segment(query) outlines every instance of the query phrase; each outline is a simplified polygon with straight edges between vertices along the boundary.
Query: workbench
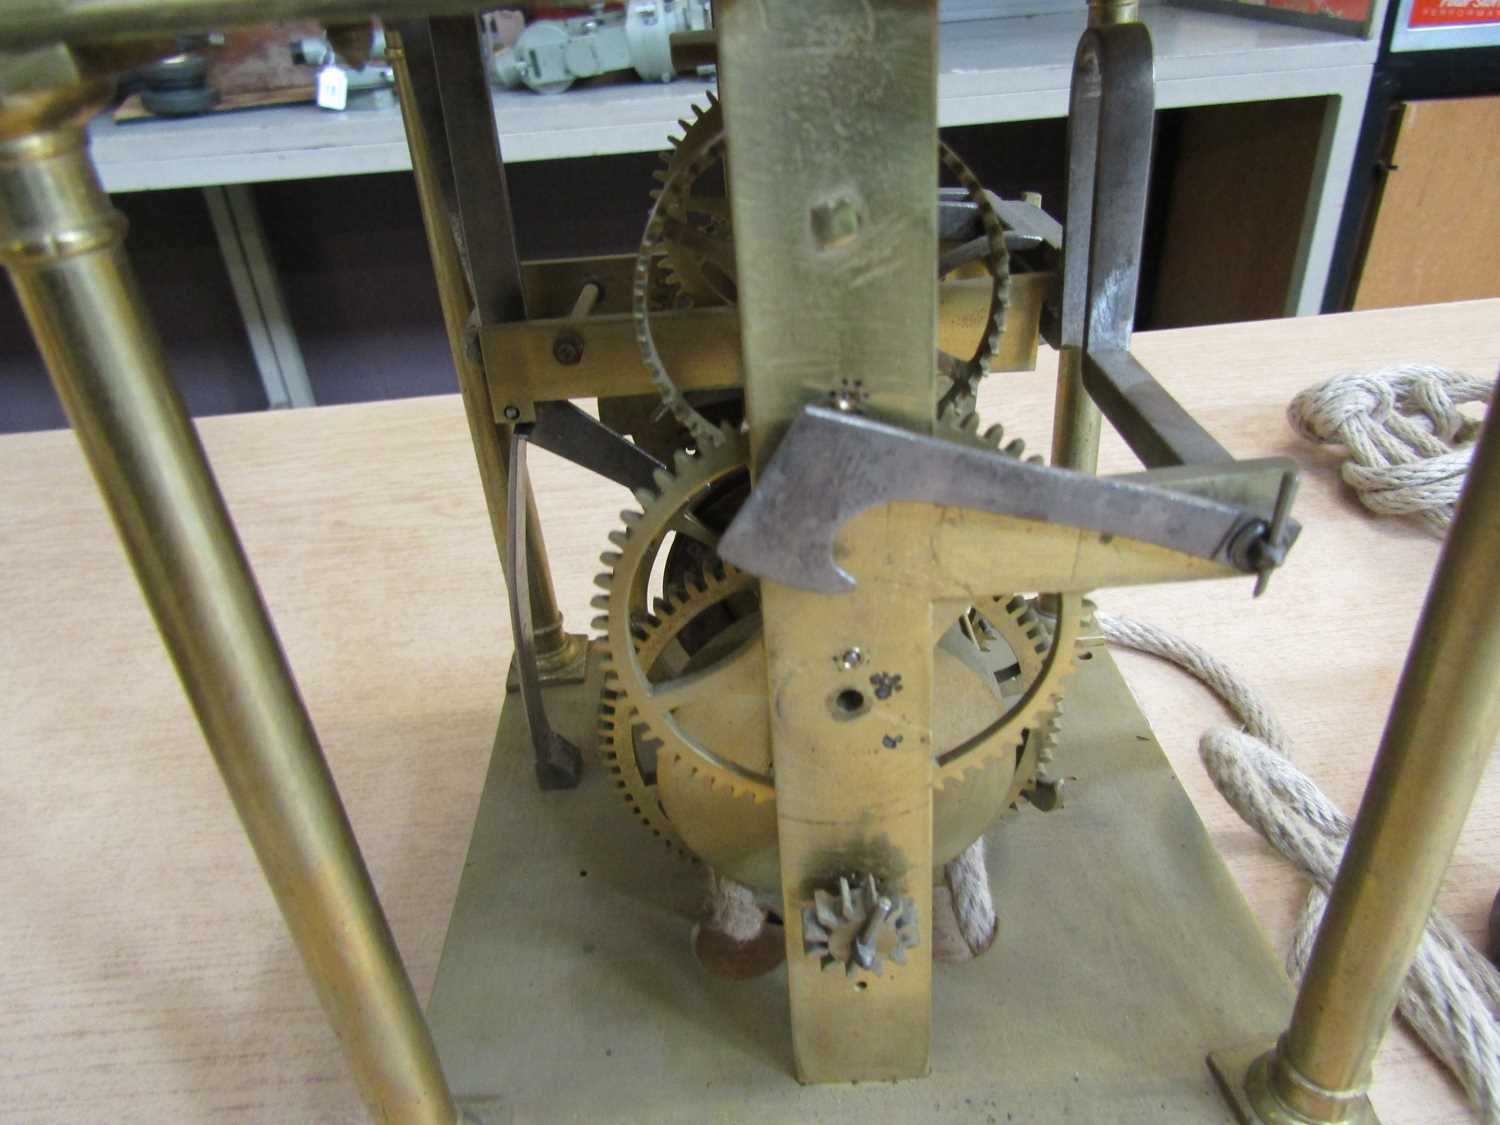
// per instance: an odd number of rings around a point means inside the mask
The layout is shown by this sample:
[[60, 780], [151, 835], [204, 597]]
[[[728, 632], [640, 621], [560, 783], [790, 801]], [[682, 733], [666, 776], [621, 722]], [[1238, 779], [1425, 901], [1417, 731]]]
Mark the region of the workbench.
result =
[[[359, 1122], [359, 1098], [225, 794], [70, 433], [50, 432], [0, 437], [0, 842], [0, 1122], [154, 1121]], [[501, 576], [457, 396], [204, 419], [199, 427], [282, 637], [419, 995], [430, 991], [486, 768], [511, 650]], [[1253, 602], [1249, 581], [1101, 592], [1101, 607], [1171, 627], [1231, 663], [1267, 695], [1296, 743], [1298, 764], [1347, 812], [1355, 809], [1439, 546], [1418, 524], [1371, 517], [1338, 479], [1336, 453], [1305, 444], [1285, 424], [1285, 405], [1297, 391], [1339, 372], [1405, 360], [1435, 362], [1493, 376], [1500, 353], [1500, 301], [1140, 334], [1136, 354], [1236, 456], [1294, 455], [1305, 468], [1296, 510], [1303, 536], [1264, 597]], [[1224, 715], [1196, 683], [1141, 656], [1120, 655], [1128, 679], [1271, 943], [1285, 948], [1302, 883], [1217, 797], [1196, 761], [1197, 736]], [[597, 558], [628, 499], [622, 490], [536, 452], [533, 472], [561, 603], [573, 628], [583, 629]], [[1386, 1125], [1470, 1122], [1457, 1086], [1398, 1028], [1378, 1063], [1373, 1099]], [[1500, 786], [1492, 776], [1482, 785], [1440, 903], [1476, 939], [1500, 881]], [[1044, 348], [1035, 373], [992, 375], [984, 386], [984, 417], [1046, 450], [1056, 358]], [[610, 1082], [610, 1057], [577, 1059], [579, 1082]], [[1101, 459], [1105, 472], [1131, 468], [1130, 455], [1109, 435]], [[1045, 909], [1045, 903], [1008, 903], [1000, 887], [996, 904], [1005, 910]], [[689, 957], [685, 917], [680, 946], [661, 955]], [[1067, 894], [1068, 872], [1056, 871], [1057, 894]]]

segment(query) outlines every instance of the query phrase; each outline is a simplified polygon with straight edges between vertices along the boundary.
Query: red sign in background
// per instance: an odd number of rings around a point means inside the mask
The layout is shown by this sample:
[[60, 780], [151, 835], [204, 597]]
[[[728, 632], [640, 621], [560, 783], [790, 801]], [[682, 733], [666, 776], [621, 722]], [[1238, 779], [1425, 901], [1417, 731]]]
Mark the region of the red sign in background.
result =
[[[1500, 0], [1414, 0], [1406, 25], [1414, 28], [1457, 27], [1500, 23]], [[1247, 3], [1279, 9], [1334, 17], [1347, 20], [1364, 21], [1370, 14], [1371, 0], [1241, 0]]]
[[1427, 27], [1466, 26], [1475, 24], [1500, 23], [1500, 0], [1413, 0], [1407, 23], [1409, 27]]

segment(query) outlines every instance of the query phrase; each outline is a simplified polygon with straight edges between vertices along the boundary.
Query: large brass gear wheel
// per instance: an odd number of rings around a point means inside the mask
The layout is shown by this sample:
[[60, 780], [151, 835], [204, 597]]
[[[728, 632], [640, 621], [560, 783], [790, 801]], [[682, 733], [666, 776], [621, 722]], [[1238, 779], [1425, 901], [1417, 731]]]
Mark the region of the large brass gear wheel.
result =
[[600, 558], [607, 569], [594, 578], [601, 591], [590, 603], [601, 614], [593, 619], [592, 627], [605, 633], [610, 642], [599, 727], [601, 755], [615, 782], [644, 826], [671, 848], [682, 846], [657, 798], [651, 740], [620, 684], [641, 682], [655, 670], [650, 656], [643, 668], [638, 650], [648, 628], [658, 623], [650, 588], [653, 569], [668, 535], [675, 531], [712, 552], [718, 533], [695, 516], [693, 510], [712, 495], [715, 486], [738, 476], [748, 480], [748, 445], [736, 427], [725, 426], [717, 430], [718, 441], [701, 444], [696, 452], [679, 451], [674, 460], [674, 473], [656, 473], [657, 491], [640, 490], [635, 495], [643, 510], [621, 512], [624, 528], [610, 533], [612, 548]]
[[[676, 289], [682, 304], [691, 305], [704, 300], [732, 304], [738, 295], [729, 203], [721, 182], [697, 191], [704, 178], [722, 174], [727, 151], [722, 106], [712, 94], [706, 108], [695, 107], [693, 121], [679, 121], [683, 129], [656, 175], [658, 182], [638, 253], [633, 286], [633, 307], [638, 345], [649, 377], [670, 412], [700, 444], [719, 441], [719, 427], [700, 412], [675, 384], [656, 346], [651, 324], [652, 298], [663, 282]], [[973, 354], [968, 359], [938, 354], [940, 372], [954, 383], [949, 400], [972, 402], [976, 387], [998, 349], [1010, 292], [1009, 256], [1005, 244], [1003, 223], [976, 176], [949, 146], [939, 141], [938, 156], [941, 165], [977, 206], [988, 247], [984, 262], [993, 282], [987, 322]]]
[[[605, 614], [594, 622], [608, 634], [611, 668], [601, 712], [602, 751], [616, 782], [646, 826], [673, 846], [680, 844], [739, 881], [770, 891], [776, 880], [774, 794], [756, 580], [731, 568], [711, 566], [647, 609], [649, 577], [668, 532], [724, 481], [745, 471], [744, 438], [726, 426], [719, 444], [677, 456], [674, 474], [658, 474], [659, 496], [639, 495], [644, 511], [627, 513], [625, 530], [614, 534], [598, 583], [608, 591], [595, 600]], [[1050, 631], [1025, 597], [987, 598], [975, 607], [952, 606], [953, 623], [934, 638], [940, 727], [936, 743], [946, 748], [934, 758], [936, 856], [943, 861], [969, 844], [1001, 811], [1024, 797], [1051, 736], [1082, 620], [1082, 599], [1065, 595]], [[999, 444], [997, 428], [982, 437], [966, 418], [962, 431], [971, 442]]]
[[[665, 600], [642, 631], [636, 658], [665, 702], [666, 719], [644, 720], [616, 681], [602, 728], [607, 755], [636, 808], [657, 832], [732, 878], [774, 894], [779, 868], [763, 650], [760, 639], [755, 578], [728, 567], [711, 571]], [[1057, 688], [1071, 664], [1072, 651], [1051, 642], [1027, 598], [996, 599], [986, 600], [979, 628], [987, 635], [981, 649], [969, 638], [964, 617], [948, 630], [935, 647], [937, 742], [952, 749], [935, 761], [935, 781], [948, 777], [934, 792], [934, 855], [939, 863], [953, 857], [1005, 809], [1020, 800], [1035, 777], [1041, 740], [1056, 716]], [[684, 650], [682, 638], [729, 602], [739, 602], [730, 624], [694, 653]]]
[[[657, 759], [668, 758], [708, 785], [761, 804], [775, 799], [765, 703], [764, 654], [757, 619], [740, 615], [717, 647], [714, 661], [668, 662], [677, 672], [659, 679], [646, 672], [635, 683], [621, 677], [616, 685], [662, 748]], [[1003, 596], [987, 599], [949, 626], [936, 641], [940, 663], [946, 652], [995, 681], [1005, 712], [964, 736], [936, 740], [948, 748], [935, 756], [935, 784], [940, 788], [962, 783], [964, 776], [1006, 753], [1015, 753], [1025, 732], [1044, 731], [1055, 716], [1082, 626], [1082, 598], [1066, 597], [1056, 626], [1048, 629], [1027, 597]], [[698, 614], [754, 589], [755, 579], [732, 568], [706, 574], [701, 583], [659, 606], [653, 622], [642, 629], [634, 663], [644, 671], [663, 661]], [[956, 697], [934, 708], [949, 722], [963, 727], [964, 702]], [[745, 699], [753, 699], [756, 713], [742, 713]]]
[[734, 304], [737, 294], [730, 208], [724, 178], [724, 118], [716, 94], [709, 92], [707, 107], [693, 107], [693, 121], [680, 121], [682, 136], [672, 138], [672, 146], [663, 156], [662, 167], [656, 171], [661, 214], [660, 264], [666, 285], [676, 293], [675, 307], [690, 307], [707, 302]]

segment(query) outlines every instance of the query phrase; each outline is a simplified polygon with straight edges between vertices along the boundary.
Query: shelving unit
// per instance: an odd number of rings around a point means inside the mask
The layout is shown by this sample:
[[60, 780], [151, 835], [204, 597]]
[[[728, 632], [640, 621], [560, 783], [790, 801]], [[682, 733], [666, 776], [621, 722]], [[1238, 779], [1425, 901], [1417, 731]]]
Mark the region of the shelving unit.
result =
[[[1275, 218], [1297, 226], [1295, 259], [1281, 312], [1298, 315], [1319, 312], [1376, 52], [1376, 40], [1255, 18], [1253, 7], [1244, 15], [1157, 3], [1142, 9], [1155, 43], [1158, 109], [1170, 109], [1315, 97], [1324, 99], [1321, 136], [1310, 162], [1313, 172], [1302, 209]], [[310, 105], [118, 125], [103, 117], [90, 124], [93, 151], [106, 188], [112, 193], [400, 172], [410, 167], [399, 112], [395, 107], [330, 114]], [[941, 33], [940, 125], [955, 126], [1054, 119], [1065, 116], [1073, 54], [1086, 17], [1082, 0], [1071, 10], [944, 23]], [[505, 159], [512, 163], [660, 151], [709, 89], [701, 80], [681, 80], [661, 87], [632, 83], [577, 89], [555, 97], [496, 91], [494, 105]], [[247, 251], [243, 242], [222, 247], [229, 261]], [[240, 302], [248, 324], [261, 313], [255, 303]], [[247, 265], [264, 277], [268, 258]]]
[[[308, 104], [189, 119], [114, 124], [103, 117], [91, 126], [94, 151], [108, 190], [121, 191], [398, 171], [409, 167], [399, 112], [395, 108], [329, 114]], [[1355, 73], [1372, 65], [1376, 46], [1368, 40], [1188, 8], [1149, 6], [1143, 11], [1157, 50], [1158, 103], [1162, 108], [1350, 92]], [[1073, 53], [1086, 20], [1081, 2], [1075, 12], [946, 23], [941, 34], [940, 123], [945, 126], [1058, 117], [1065, 113]], [[706, 97], [706, 82], [681, 80], [661, 87], [635, 83], [576, 89], [555, 97], [498, 90], [493, 97], [505, 159], [514, 162], [659, 150], [665, 147], [679, 120]]]

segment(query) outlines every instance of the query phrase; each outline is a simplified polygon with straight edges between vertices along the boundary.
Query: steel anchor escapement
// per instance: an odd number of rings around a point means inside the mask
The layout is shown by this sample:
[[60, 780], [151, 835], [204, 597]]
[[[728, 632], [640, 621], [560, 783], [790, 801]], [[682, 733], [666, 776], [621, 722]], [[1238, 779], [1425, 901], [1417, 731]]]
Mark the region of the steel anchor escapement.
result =
[[[1133, 474], [1129, 479], [1102, 477], [1022, 461], [860, 417], [809, 405], [795, 419], [753, 491], [719, 544], [720, 555], [741, 569], [795, 588], [822, 593], [848, 593], [857, 581], [835, 561], [834, 544], [842, 526], [864, 511], [902, 501], [989, 513], [1090, 531], [1104, 537], [1132, 540], [1219, 565], [1221, 575], [1258, 569], [1233, 547], [1247, 526], [1265, 522], [1268, 514], [1202, 495], [1153, 486], [1151, 473]], [[1282, 541], [1288, 545], [1298, 529], [1288, 526]], [[803, 485], [812, 479], [821, 482], [815, 490]]]

